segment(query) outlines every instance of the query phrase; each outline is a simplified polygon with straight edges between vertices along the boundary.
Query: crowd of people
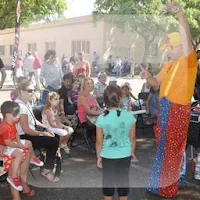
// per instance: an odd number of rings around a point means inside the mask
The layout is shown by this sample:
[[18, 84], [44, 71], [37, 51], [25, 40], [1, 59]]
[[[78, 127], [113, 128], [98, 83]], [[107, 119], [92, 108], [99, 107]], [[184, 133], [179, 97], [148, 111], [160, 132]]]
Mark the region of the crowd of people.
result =
[[[113, 198], [115, 187], [121, 200], [128, 200], [129, 178], [129, 168], [131, 162], [138, 161], [135, 154], [136, 146], [136, 118], [131, 111], [143, 104], [153, 122], [157, 121], [154, 127], [157, 151], [149, 181], [147, 190], [152, 193], [167, 198], [171, 198], [177, 195], [178, 188], [185, 186], [185, 152], [188, 128], [190, 117], [190, 105], [196, 83], [196, 93], [199, 101], [199, 66], [197, 71], [197, 57], [199, 60], [199, 52], [194, 51], [191, 44], [189, 27], [186, 21], [181, 7], [176, 4], [169, 4], [165, 7], [169, 13], [176, 13], [179, 23], [180, 31], [168, 35], [168, 42], [161, 48], [167, 50], [169, 61], [164, 64], [159, 74], [154, 77], [148, 66], [141, 68], [141, 77], [146, 80], [140, 93], [146, 93], [145, 103], [139, 100], [132, 94], [130, 84], [126, 82], [119, 86], [116, 77], [111, 77], [107, 85], [107, 73], [101, 70], [98, 74], [98, 80], [96, 84], [91, 77], [91, 70], [89, 62], [84, 59], [84, 54], [80, 53], [70, 58], [70, 66], [64, 57], [61, 66], [53, 49], [46, 52], [43, 64], [36, 53], [29, 52], [25, 60], [19, 59], [16, 70], [17, 77], [16, 94], [14, 100], [4, 102], [1, 106], [1, 112], [3, 116], [3, 120], [0, 125], [0, 154], [11, 160], [10, 165], [5, 168], [8, 173], [7, 181], [11, 186], [12, 195], [14, 200], [20, 200], [19, 190], [28, 196], [35, 196], [35, 191], [29, 187], [27, 180], [28, 169], [30, 163], [41, 167], [41, 173], [48, 181], [55, 182], [60, 180], [53, 171], [56, 155], [60, 155], [63, 148], [65, 153], [70, 154], [68, 143], [74, 130], [66, 122], [67, 116], [76, 113], [82, 127], [87, 130], [87, 137], [96, 136], [96, 145], [97, 167], [102, 168], [104, 200], [109, 200]], [[44, 87], [47, 94], [42, 112], [42, 118], [40, 122], [34, 114], [32, 106], [30, 102], [34, 95], [35, 88], [40, 88], [40, 81]], [[114, 64], [111, 56], [108, 61], [108, 69], [119, 76], [131, 68], [127, 61], [123, 63], [119, 57]], [[35, 156], [33, 149], [41, 148], [46, 150], [46, 158], [44, 162]], [[95, 71], [99, 57], [95, 51], [92, 64]], [[87, 116], [93, 116], [97, 118], [96, 123], [92, 123]], [[35, 79], [35, 87], [32, 82], [33, 75]], [[4, 81], [4, 76], [1, 82], [1, 87]], [[41, 67], [40, 75], [37, 73]]]
[[[116, 105], [118, 109], [124, 111], [120, 114], [117, 114], [116, 117], [126, 119], [128, 112], [132, 117], [130, 119], [131, 137], [135, 142], [135, 119], [133, 115], [127, 111], [133, 110], [135, 105], [132, 101], [137, 99], [131, 93], [131, 87], [129, 83], [125, 83], [119, 88], [116, 77], [111, 77], [107, 85], [108, 76], [104, 70], [98, 73], [98, 80], [95, 84], [87, 72], [87, 65], [84, 65], [82, 73], [78, 72], [82, 70], [76, 70], [76, 73], [69, 72], [62, 77], [61, 71], [57, 65], [56, 52], [50, 49], [45, 55], [46, 62], [41, 65], [41, 71], [40, 76], [43, 77], [45, 89], [48, 93], [46, 98], [44, 107], [41, 114], [42, 118], [39, 122], [33, 112], [33, 106], [30, 102], [34, 96], [34, 92], [38, 85], [34, 85], [32, 81], [32, 77], [36, 73], [28, 71], [28, 77], [22, 76], [18, 76], [14, 98], [10, 101], [4, 102], [1, 107], [1, 111], [3, 115], [3, 121], [0, 125], [2, 128], [0, 131], [0, 144], [3, 150], [1, 152], [12, 160], [12, 165], [6, 169], [9, 173], [7, 180], [10, 184], [12, 189], [13, 199], [20, 199], [18, 191], [23, 191], [28, 196], [35, 196], [35, 191], [28, 186], [27, 177], [30, 162], [42, 167], [41, 175], [51, 182], [59, 181], [59, 177], [56, 177], [53, 171], [55, 162], [56, 156], [61, 153], [63, 148], [65, 153], [70, 154], [70, 150], [68, 146], [68, 142], [73, 132], [73, 128], [63, 123], [63, 115], [66, 120], [68, 115], [72, 115], [76, 112], [82, 127], [87, 130], [88, 137], [95, 136], [96, 129], [96, 125], [92, 123], [88, 120], [87, 116], [99, 116], [104, 112], [105, 108], [111, 107]], [[33, 149], [45, 149], [46, 158], [44, 163], [34, 156], [31, 156]], [[18, 165], [25, 165], [26, 169], [25, 175], [17, 173], [15, 162], [18, 162]], [[126, 138], [123, 144], [126, 148], [127, 154], [130, 148], [129, 137], [129, 131], [126, 130]], [[26, 150], [28, 156], [26, 162], [19, 156]], [[35, 63], [35, 57], [29, 54], [25, 63], [27, 64], [31, 59]], [[133, 150], [131, 155], [133, 160], [138, 161]], [[113, 141], [113, 148], [117, 145], [117, 141]], [[9, 148], [14, 149], [11, 153], [7, 153]], [[109, 90], [107, 98], [105, 95], [105, 90]], [[125, 164], [126, 171], [128, 177], [128, 171], [127, 164]], [[14, 136], [8, 134], [8, 130], [10, 130]], [[34, 158], [36, 163], [32, 162]], [[112, 136], [111, 132], [108, 137]], [[13, 166], [15, 171], [13, 172]], [[135, 144], [133, 148], [135, 149]]]
[[111, 73], [116, 75], [117, 76], [121, 77], [121, 76], [129, 74], [134, 75], [134, 71], [135, 65], [133, 62], [133, 59], [129, 59], [126, 57], [123, 59], [122, 59], [118, 56], [116, 56], [115, 60], [113, 56], [113, 55], [109, 55], [108, 59], [107, 60], [107, 67], [106, 69], [108, 73]]

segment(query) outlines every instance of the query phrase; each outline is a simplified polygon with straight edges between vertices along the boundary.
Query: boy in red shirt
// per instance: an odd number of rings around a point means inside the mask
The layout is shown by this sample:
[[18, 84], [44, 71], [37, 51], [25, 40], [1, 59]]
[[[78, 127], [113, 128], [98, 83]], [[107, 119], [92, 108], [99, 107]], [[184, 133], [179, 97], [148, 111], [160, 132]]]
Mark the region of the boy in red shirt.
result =
[[0, 145], [4, 146], [5, 150], [3, 154], [13, 158], [12, 161], [10, 173], [7, 179], [8, 183], [16, 190], [21, 191], [23, 190], [22, 183], [23, 181], [27, 181], [22, 179], [27, 176], [23, 174], [19, 174], [25, 169], [28, 169], [29, 161], [28, 164], [25, 160], [29, 157], [30, 154], [30, 164], [31, 163], [37, 166], [43, 166], [44, 163], [37, 158], [34, 153], [33, 150], [31, 142], [27, 140], [20, 140], [18, 135], [17, 132], [15, 125], [19, 120], [19, 114], [20, 108], [17, 102], [7, 101], [2, 104], [1, 108], [1, 112], [4, 118], [1, 124], [0, 125]]

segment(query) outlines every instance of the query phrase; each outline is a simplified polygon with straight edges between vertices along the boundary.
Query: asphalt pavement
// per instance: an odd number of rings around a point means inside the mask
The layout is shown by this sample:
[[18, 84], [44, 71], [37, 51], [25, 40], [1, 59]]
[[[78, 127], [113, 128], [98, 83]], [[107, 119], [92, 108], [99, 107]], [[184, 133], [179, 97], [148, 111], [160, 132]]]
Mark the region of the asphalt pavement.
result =
[[[28, 197], [22, 196], [22, 199], [26, 200], [30, 199], [35, 200], [99, 200], [103, 199], [101, 188], [101, 171], [96, 166], [96, 161], [95, 154], [89, 151], [84, 144], [82, 146], [71, 148], [71, 155], [70, 157], [63, 153], [62, 166], [63, 171], [60, 177], [60, 181], [55, 183], [51, 183], [42, 177], [41, 177], [39, 168], [35, 168], [33, 172], [35, 179], [29, 173], [29, 182], [36, 191], [36, 197]], [[155, 142], [152, 127], [144, 128], [144, 133], [141, 129], [137, 129], [137, 142], [136, 155], [140, 162], [131, 164], [130, 175], [130, 187], [129, 200], [155, 200], [162, 199], [146, 192], [146, 188], [148, 177], [150, 173], [153, 158], [155, 154]], [[173, 199], [182, 200], [191, 200], [200, 199], [200, 181], [194, 180], [191, 170], [191, 163], [189, 159], [190, 155], [190, 147], [187, 150], [187, 184], [186, 188], [180, 190], [177, 197]], [[137, 95], [141, 88], [143, 81], [138, 78], [132, 78], [127, 77], [123, 78], [118, 78], [118, 83], [129, 82], [131, 85], [135, 95]], [[9, 97], [10, 90], [14, 87], [9, 74], [8, 76], [5, 85], [0, 92], [0, 105], [3, 101], [11, 99]], [[8, 184], [5, 182], [0, 183], [0, 200], [7, 200], [11, 199]]]

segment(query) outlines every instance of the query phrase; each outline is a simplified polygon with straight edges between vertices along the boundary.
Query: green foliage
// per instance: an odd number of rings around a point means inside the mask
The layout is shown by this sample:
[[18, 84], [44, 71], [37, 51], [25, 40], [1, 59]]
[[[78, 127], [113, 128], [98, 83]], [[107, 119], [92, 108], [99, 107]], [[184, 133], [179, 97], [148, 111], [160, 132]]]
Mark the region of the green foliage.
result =
[[[173, 19], [171, 16], [165, 17], [161, 10], [163, 4], [166, 3], [166, 0], [150, 0], [152, 1], [146, 0], [96, 0], [94, 12], [93, 12], [95, 20], [98, 20], [103, 18], [107, 18], [112, 23], [123, 30], [135, 30], [148, 42], [152, 41], [155, 37], [155, 34], [162, 32], [166, 32], [175, 25], [175, 16]], [[172, 2], [177, 2], [182, 5], [190, 25], [192, 38], [194, 45], [197, 46], [200, 42], [200, 0], [177, 0]]]
[[[22, 0], [21, 13], [21, 22], [23, 25], [27, 25], [33, 22], [41, 20], [48, 20], [53, 21], [51, 20], [57, 19], [62, 16], [64, 11], [67, 7], [67, 5], [66, 0]], [[17, 0], [0, 0], [0, 29], [11, 28], [15, 26], [15, 13]]]

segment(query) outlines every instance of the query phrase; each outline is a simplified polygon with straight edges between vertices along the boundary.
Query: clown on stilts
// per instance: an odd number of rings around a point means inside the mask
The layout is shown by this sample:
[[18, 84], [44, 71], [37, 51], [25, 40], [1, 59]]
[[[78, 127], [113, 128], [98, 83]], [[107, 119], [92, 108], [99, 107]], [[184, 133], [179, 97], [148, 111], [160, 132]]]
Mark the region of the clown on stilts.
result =
[[153, 166], [148, 183], [147, 191], [156, 195], [167, 198], [172, 198], [176, 196], [178, 191], [178, 188], [185, 185], [185, 170], [186, 166], [185, 153], [186, 144], [190, 119], [190, 105], [193, 94], [197, 69], [197, 59], [195, 51], [193, 50], [190, 33], [189, 26], [186, 20], [183, 12], [180, 6], [177, 4], [170, 3], [165, 6], [166, 11], [177, 15], [179, 26], [179, 32], [169, 34], [167, 42], [160, 48], [167, 50], [169, 61], [164, 64], [158, 75], [152, 76], [148, 71], [148, 69], [142, 69], [141, 73], [141, 77], [147, 80], [148, 83], [153, 87], [160, 88], [159, 99], [159, 109], [157, 125], [154, 128], [157, 152], [153, 162]]

